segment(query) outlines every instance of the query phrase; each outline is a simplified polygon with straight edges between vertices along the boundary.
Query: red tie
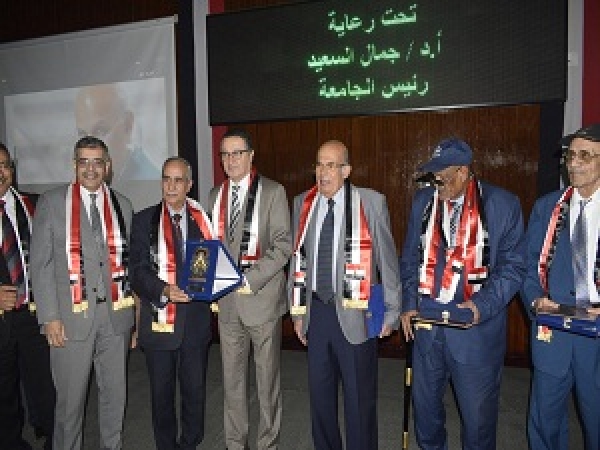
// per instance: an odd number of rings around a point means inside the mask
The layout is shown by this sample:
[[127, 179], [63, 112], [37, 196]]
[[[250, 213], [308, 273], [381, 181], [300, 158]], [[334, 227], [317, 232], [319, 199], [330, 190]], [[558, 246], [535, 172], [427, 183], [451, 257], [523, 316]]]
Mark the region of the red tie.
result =
[[25, 288], [23, 267], [16, 236], [13, 226], [5, 210], [5, 201], [0, 199], [0, 213], [2, 216], [2, 251], [10, 276], [12, 284], [18, 288], [17, 293], [17, 300], [15, 308], [17, 309], [24, 303], [26, 295]]

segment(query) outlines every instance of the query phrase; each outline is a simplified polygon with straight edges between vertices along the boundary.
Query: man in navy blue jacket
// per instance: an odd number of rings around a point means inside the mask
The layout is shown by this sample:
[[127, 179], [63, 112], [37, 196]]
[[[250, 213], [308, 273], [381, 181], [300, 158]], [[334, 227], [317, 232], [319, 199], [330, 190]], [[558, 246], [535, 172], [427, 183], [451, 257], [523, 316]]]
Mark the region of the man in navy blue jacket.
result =
[[[583, 128], [562, 140], [568, 148], [565, 158], [571, 185], [567, 189], [553, 192], [539, 199], [532, 210], [527, 232], [527, 272], [521, 296], [532, 321], [531, 346], [534, 369], [528, 423], [528, 436], [532, 450], [567, 449], [569, 440], [567, 426], [568, 400], [574, 388], [583, 425], [586, 449], [600, 449], [600, 340], [536, 325], [534, 311], [538, 308], [557, 308], [561, 305], [586, 307], [600, 314], [598, 287], [600, 206], [600, 123]], [[576, 231], [580, 218], [586, 223], [583, 246], [587, 249], [581, 271], [576, 268], [582, 254], [578, 251]]]
[[[422, 449], [447, 449], [443, 399], [448, 379], [453, 383], [462, 420], [463, 449], [494, 449], [496, 445], [496, 432], [498, 412], [498, 398], [505, 350], [507, 306], [519, 288], [524, 274], [524, 257], [522, 253], [523, 222], [520, 204], [516, 196], [502, 189], [477, 180], [470, 169], [472, 150], [465, 142], [457, 139], [447, 139], [438, 144], [430, 161], [419, 168], [421, 172], [432, 174], [436, 188], [429, 187], [419, 190], [415, 196], [401, 260], [401, 273], [403, 288], [402, 324], [406, 340], [414, 339], [413, 366], [413, 396], [416, 439]], [[436, 325], [429, 328], [412, 329], [411, 320], [425, 304], [438, 306], [447, 305], [448, 309], [466, 308], [473, 314], [472, 326], [466, 330]]]

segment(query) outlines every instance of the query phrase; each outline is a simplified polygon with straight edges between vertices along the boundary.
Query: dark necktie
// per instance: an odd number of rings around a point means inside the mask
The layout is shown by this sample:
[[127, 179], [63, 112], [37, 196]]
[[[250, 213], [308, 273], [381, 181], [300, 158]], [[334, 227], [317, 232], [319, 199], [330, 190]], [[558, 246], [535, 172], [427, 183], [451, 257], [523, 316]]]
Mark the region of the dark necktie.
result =
[[177, 265], [177, 267], [182, 267], [183, 261], [183, 242], [184, 242], [180, 223], [182, 218], [181, 214], [177, 213], [172, 215], [173, 227], [174, 243]]
[[239, 194], [240, 185], [235, 185], [235, 183], [232, 187], [232, 192], [230, 213], [229, 230], [229, 237], [231, 238], [235, 232], [235, 228], [237, 224], [240, 213], [240, 209]]
[[587, 224], [585, 208], [590, 199], [580, 200], [580, 211], [575, 223], [572, 236], [573, 270], [576, 295], [576, 305], [582, 307], [586, 306], [590, 299], [588, 285], [588, 272], [587, 237]]
[[332, 300], [334, 293], [332, 272], [333, 260], [334, 215], [334, 205], [335, 203], [333, 199], [328, 199], [328, 209], [323, 222], [320, 233], [318, 250], [317, 263], [316, 286], [318, 296], [324, 303], [328, 303]]
[[0, 214], [2, 214], [2, 251], [10, 276], [12, 285], [17, 286], [17, 299], [15, 308], [19, 308], [24, 302], [26, 293], [25, 291], [24, 274], [21, 256], [18, 245], [16, 234], [7, 212], [5, 210], [5, 201], [0, 199]]
[[455, 247], [456, 243], [456, 236], [458, 223], [460, 215], [460, 204], [456, 201], [452, 201], [448, 201], [448, 205], [450, 213], [449, 230], [450, 231], [449, 244], [450, 247]]
[[95, 239], [98, 245], [99, 249], [104, 245], [104, 239], [103, 235], [100, 214], [96, 202], [97, 196], [98, 194], [94, 193], [90, 193], [90, 214], [92, 230], [94, 234]]

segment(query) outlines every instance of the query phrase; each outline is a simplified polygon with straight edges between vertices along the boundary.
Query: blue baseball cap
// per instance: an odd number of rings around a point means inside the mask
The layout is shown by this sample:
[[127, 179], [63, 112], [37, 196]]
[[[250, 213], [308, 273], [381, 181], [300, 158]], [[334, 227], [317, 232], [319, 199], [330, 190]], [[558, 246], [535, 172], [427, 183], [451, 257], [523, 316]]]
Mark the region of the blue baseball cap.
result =
[[442, 140], [435, 148], [431, 158], [428, 162], [418, 167], [418, 171], [423, 172], [429, 172], [436, 173], [449, 167], [454, 166], [467, 166], [471, 164], [473, 155], [471, 148], [467, 143], [459, 139], [453, 138]]

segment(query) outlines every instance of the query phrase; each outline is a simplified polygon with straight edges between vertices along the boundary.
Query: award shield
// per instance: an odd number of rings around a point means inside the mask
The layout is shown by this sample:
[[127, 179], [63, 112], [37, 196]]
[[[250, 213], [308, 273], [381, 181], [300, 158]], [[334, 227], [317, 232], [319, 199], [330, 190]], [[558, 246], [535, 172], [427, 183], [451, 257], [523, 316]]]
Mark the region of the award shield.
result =
[[538, 308], [536, 311], [536, 321], [538, 325], [544, 325], [554, 329], [581, 335], [589, 337], [596, 338], [600, 336], [600, 316], [590, 313], [584, 308], [576, 308], [575, 306], [559, 305], [558, 309], [542, 309]]
[[220, 240], [187, 240], [186, 245], [186, 259], [183, 271], [183, 275], [179, 287], [186, 292], [191, 299], [197, 301], [212, 302], [232, 291], [242, 284], [242, 274]]
[[455, 304], [446, 304], [438, 302], [428, 297], [423, 297], [419, 305], [418, 315], [411, 319], [416, 328], [424, 328], [429, 329], [434, 325], [438, 325], [464, 329], [470, 328], [474, 319], [472, 310], [468, 308], [460, 308]]

